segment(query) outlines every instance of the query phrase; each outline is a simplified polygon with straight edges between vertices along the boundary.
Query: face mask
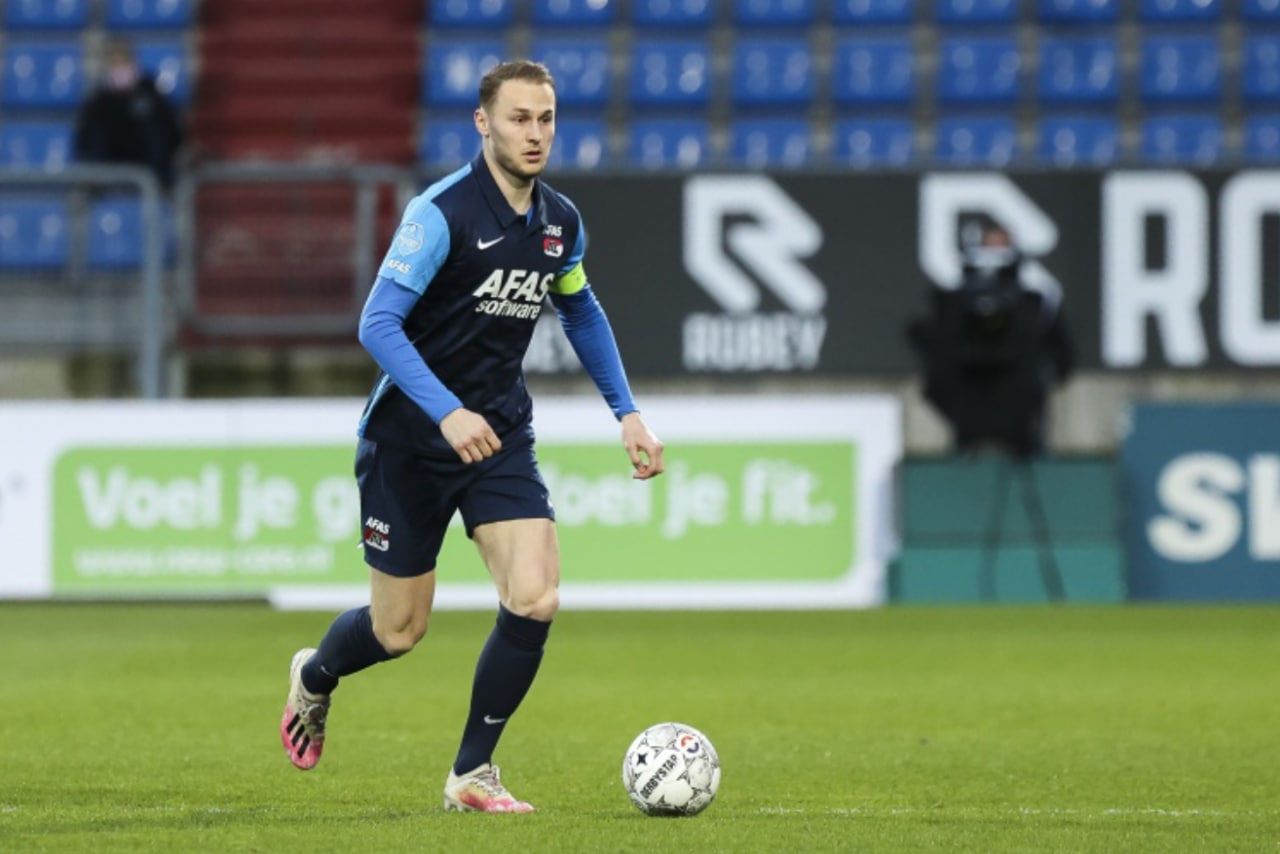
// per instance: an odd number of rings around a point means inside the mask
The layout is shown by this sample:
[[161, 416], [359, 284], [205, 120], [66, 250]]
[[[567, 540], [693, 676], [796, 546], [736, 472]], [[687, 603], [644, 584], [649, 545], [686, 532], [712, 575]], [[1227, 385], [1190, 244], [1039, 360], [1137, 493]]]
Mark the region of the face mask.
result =
[[136, 82], [138, 78], [138, 70], [133, 66], [114, 66], [108, 69], [106, 76], [106, 88], [119, 91], [131, 88]]

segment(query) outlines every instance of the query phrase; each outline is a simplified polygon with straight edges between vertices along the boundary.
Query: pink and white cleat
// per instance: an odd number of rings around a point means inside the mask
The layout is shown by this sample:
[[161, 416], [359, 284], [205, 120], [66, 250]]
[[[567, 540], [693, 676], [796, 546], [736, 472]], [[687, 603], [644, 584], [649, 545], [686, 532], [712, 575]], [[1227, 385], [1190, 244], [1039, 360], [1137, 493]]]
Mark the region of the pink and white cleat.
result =
[[303, 665], [316, 653], [315, 649], [308, 648], [298, 651], [293, 657], [290, 667], [290, 686], [283, 713], [280, 731], [283, 745], [291, 762], [299, 769], [309, 770], [317, 764], [322, 753], [325, 739], [325, 724], [330, 705], [330, 695], [312, 695], [302, 686], [300, 672]]
[[451, 769], [444, 788], [444, 807], [446, 811], [476, 811], [492, 813], [524, 813], [533, 812], [535, 808], [528, 803], [518, 800], [500, 783], [498, 767], [487, 763], [463, 775], [456, 775]]

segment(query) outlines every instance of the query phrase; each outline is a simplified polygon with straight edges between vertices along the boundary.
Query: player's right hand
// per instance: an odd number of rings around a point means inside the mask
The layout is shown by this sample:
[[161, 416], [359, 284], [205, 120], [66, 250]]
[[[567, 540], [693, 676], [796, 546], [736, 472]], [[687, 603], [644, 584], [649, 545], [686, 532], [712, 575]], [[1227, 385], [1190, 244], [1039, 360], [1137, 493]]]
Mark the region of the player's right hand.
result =
[[474, 463], [490, 457], [501, 449], [501, 442], [483, 416], [464, 408], [458, 408], [446, 415], [439, 424], [442, 434], [464, 463]]

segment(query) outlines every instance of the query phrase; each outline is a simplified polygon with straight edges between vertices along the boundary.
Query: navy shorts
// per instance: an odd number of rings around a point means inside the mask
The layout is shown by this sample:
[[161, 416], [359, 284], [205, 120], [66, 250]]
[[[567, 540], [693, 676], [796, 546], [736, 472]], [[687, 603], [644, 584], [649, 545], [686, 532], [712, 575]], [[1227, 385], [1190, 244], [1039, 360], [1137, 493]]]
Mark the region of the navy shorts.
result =
[[531, 428], [505, 439], [499, 453], [478, 463], [466, 464], [459, 459], [423, 455], [361, 439], [357, 447], [355, 471], [360, 493], [364, 553], [367, 564], [394, 577], [415, 577], [433, 570], [452, 516], [460, 510], [469, 538], [477, 526], [489, 522], [529, 518], [555, 519], [547, 487], [538, 469]]

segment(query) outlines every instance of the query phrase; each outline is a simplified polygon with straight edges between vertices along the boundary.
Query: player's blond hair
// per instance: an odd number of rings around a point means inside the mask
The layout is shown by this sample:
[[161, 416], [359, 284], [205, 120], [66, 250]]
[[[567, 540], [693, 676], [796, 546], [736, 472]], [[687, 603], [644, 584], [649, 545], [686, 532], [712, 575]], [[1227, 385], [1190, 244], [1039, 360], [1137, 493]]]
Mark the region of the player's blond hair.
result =
[[554, 79], [548, 68], [544, 64], [524, 59], [501, 62], [482, 77], [479, 87], [479, 106], [487, 111], [492, 105], [502, 84], [511, 80], [520, 80], [535, 83], [544, 83], [555, 89]]

